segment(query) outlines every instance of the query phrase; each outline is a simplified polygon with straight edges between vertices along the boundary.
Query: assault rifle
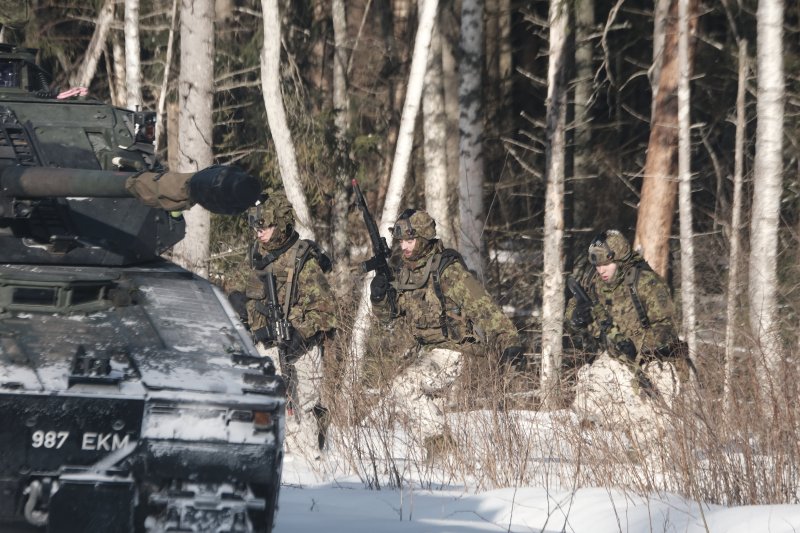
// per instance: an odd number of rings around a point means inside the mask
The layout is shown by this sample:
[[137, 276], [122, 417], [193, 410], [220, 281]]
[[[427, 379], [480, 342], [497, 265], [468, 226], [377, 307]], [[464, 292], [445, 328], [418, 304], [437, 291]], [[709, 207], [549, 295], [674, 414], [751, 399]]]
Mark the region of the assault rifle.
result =
[[[605, 307], [597, 302], [592, 300], [583, 287], [571, 276], [567, 276], [567, 287], [577, 301], [577, 305], [584, 305], [592, 309], [592, 312], [601, 315], [596, 317], [600, 328], [601, 342], [607, 347], [614, 345], [615, 339], [608, 339], [608, 333], [613, 325], [613, 320]], [[649, 378], [644, 373], [638, 362], [629, 360], [628, 363], [640, 387], [646, 394], [652, 398], [658, 397], [658, 392]]]
[[[387, 243], [385, 238], [380, 235], [377, 225], [374, 219], [370, 213], [367, 205], [356, 179], [352, 179], [352, 184], [356, 197], [356, 204], [362, 212], [364, 220], [372, 246], [373, 256], [362, 263], [362, 267], [365, 272], [375, 271], [377, 275], [383, 275], [390, 284], [394, 279], [394, 274], [387, 260], [391, 255], [391, 251]], [[392, 318], [397, 317], [398, 313], [397, 306], [397, 294], [395, 289], [390, 285], [387, 291], [387, 300]]]
[[267, 301], [265, 305], [259, 301], [256, 304], [256, 310], [267, 318], [267, 325], [254, 331], [253, 334], [255, 340], [261, 342], [276, 342], [279, 346], [284, 343], [292, 339], [291, 323], [283, 316], [283, 311], [278, 301], [275, 277], [273, 273], [267, 271], [264, 278], [264, 283], [267, 293]]
[[[281, 371], [287, 383], [287, 395], [289, 399], [288, 409], [292, 409], [292, 399], [296, 397], [297, 380], [295, 371], [293, 366], [288, 364], [288, 357], [292, 355], [290, 343], [293, 339], [291, 323], [283, 315], [283, 310], [280, 305], [277, 296], [277, 290], [275, 276], [272, 272], [265, 272], [264, 283], [267, 294], [267, 300], [266, 305], [260, 302], [256, 302], [256, 310], [267, 318], [267, 325], [254, 331], [253, 336], [256, 341], [265, 342], [274, 342], [278, 350], [278, 355]], [[287, 294], [287, 299], [291, 296]]]

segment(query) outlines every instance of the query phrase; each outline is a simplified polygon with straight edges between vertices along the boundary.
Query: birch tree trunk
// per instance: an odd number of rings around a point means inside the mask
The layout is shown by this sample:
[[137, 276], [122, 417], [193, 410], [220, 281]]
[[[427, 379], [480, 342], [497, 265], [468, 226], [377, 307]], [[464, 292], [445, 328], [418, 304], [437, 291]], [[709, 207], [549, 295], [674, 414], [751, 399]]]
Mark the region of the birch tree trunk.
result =
[[346, 263], [345, 259], [349, 257], [346, 227], [348, 207], [347, 187], [349, 186], [349, 177], [347, 173], [348, 146], [347, 139], [347, 131], [349, 127], [349, 102], [347, 90], [347, 68], [349, 61], [349, 55], [347, 47], [347, 20], [344, 0], [333, 0], [331, 6], [335, 46], [333, 70], [333, 105], [335, 116], [334, 120], [336, 130], [337, 150], [336, 159], [338, 164], [335, 197], [335, 202], [333, 208], [333, 256], [342, 266]]
[[782, 179], [782, 147], [784, 112], [784, 83], [782, 38], [783, 34], [783, 0], [759, 0], [757, 15], [757, 109], [756, 154], [754, 164], [754, 186], [750, 233], [749, 295], [750, 322], [753, 333], [759, 341], [766, 365], [767, 375], [775, 377], [780, 375], [779, 367], [782, 357], [779, 339], [777, 305], [777, 251]]
[[460, 83], [459, 91], [460, 113], [459, 215], [460, 223], [459, 250], [469, 268], [474, 271], [480, 280], [484, 281], [483, 242], [484, 219], [483, 192], [484, 178], [482, 98], [483, 30], [484, 0], [462, 0], [461, 36]]
[[566, 102], [566, 46], [568, 34], [568, 19], [567, 4], [561, 0], [550, 0], [549, 13], [549, 40], [548, 85], [546, 120], [547, 125], [546, 176], [542, 305], [542, 364], [541, 385], [544, 405], [550, 409], [560, 408], [559, 371], [561, 364], [564, 309], [565, 305], [563, 271], [565, 148]]
[[262, 12], [264, 20], [264, 39], [261, 55], [261, 81], [264, 101], [271, 135], [275, 146], [282, 180], [287, 197], [294, 207], [296, 218], [296, 229], [302, 238], [314, 239], [314, 232], [308, 206], [299, 176], [299, 171], [291, 135], [286, 117], [280, 85], [280, 56], [281, 48], [280, 15], [277, 0], [262, 0]]
[[[108, 46], [109, 43], [106, 43], [103, 49], [102, 55], [105, 63], [109, 88], [109, 95], [112, 105], [117, 106], [121, 98], [117, 95], [117, 87], [114, 72], [114, 61]], [[115, 33], [111, 30], [109, 37]]]
[[120, 37], [120, 32], [115, 30], [111, 32], [111, 40], [113, 60], [113, 69], [114, 75], [115, 91], [117, 98], [114, 102], [115, 105], [125, 108], [127, 107], [126, 93], [126, 80], [125, 57], [124, 47]]
[[[179, 83], [180, 112], [179, 116], [180, 146], [178, 165], [178, 172], [195, 172], [208, 166], [213, 162], [213, 126], [212, 113], [214, 86], [214, 0], [181, 0], [180, 28], [181, 48]], [[201, 276], [207, 277], [210, 248], [210, 213], [197, 204], [184, 213], [186, 224], [186, 237], [173, 248], [173, 258], [177, 263]]]
[[[458, 97], [459, 83], [454, 46], [458, 41], [460, 33], [460, 23], [456, 16], [455, 7], [450, 8], [449, 4], [445, 4], [449, 8], [440, 10], [438, 21], [441, 47], [442, 67], [442, 78], [446, 127], [446, 139], [445, 144], [448, 174], [447, 181], [447, 190], [452, 191], [458, 191], [460, 157], [459, 150], [460, 139], [459, 124], [459, 102]], [[458, 214], [458, 194], [451, 194], [448, 198], [448, 211], [451, 215], [451, 219], [447, 222], [448, 230], [452, 236], [451, 247], [459, 249], [458, 237], [460, 233], [460, 226]]]
[[594, 220], [592, 190], [596, 180], [592, 167], [592, 137], [590, 100], [592, 95], [594, 71], [593, 66], [593, 44], [592, 37], [595, 21], [594, 0], [575, 0], [575, 64], [576, 76], [574, 94], [575, 131], [574, 136], [574, 172], [572, 192], [572, 222], [574, 227], [580, 229], [591, 225]]
[[[667, 278], [669, 262], [669, 242], [677, 197], [678, 178], [677, 173], [678, 124], [677, 109], [678, 60], [677, 56], [678, 40], [678, 0], [672, 0], [666, 25], [664, 51], [646, 159], [636, 230], [634, 248], [641, 249], [644, 257], [659, 275]], [[695, 33], [697, 0], [691, 0], [688, 9], [690, 35]], [[692, 51], [690, 46], [689, 54], [690, 76], [691, 72]]]
[[[391, 248], [392, 238], [389, 228], [393, 225], [397, 218], [406, 181], [414, 137], [414, 128], [422, 94], [429, 50], [438, 7], [438, 0], [422, 0], [422, 8], [420, 14], [409, 76], [405, 102], [403, 107], [393, 165], [386, 196], [386, 201], [380, 218], [377, 222], [382, 233]], [[349, 383], [355, 383], [359, 375], [364, 352], [364, 347], [370, 324], [368, 316], [371, 308], [369, 297], [369, 286], [372, 276], [368, 275], [364, 281], [354, 322], [351, 343], [351, 363], [347, 369]]]
[[729, 416], [733, 414], [734, 401], [732, 386], [733, 377], [736, 369], [735, 351], [737, 341], [736, 332], [739, 328], [737, 311], [740, 307], [741, 287], [740, 273], [741, 267], [741, 241], [744, 169], [744, 152], [746, 128], [746, 86], [748, 73], [747, 54], [747, 40], [739, 40], [739, 66], [736, 111], [736, 124], [734, 164], [734, 184], [730, 230], [729, 274], [727, 288], [725, 347], [725, 362], [724, 405]]
[[[128, 109], [137, 110], [142, 110], [142, 80], [140, 54], [139, 20], [140, 0], [125, 0], [125, 6], [124, 23], [127, 90], [126, 105]], [[212, 20], [212, 32], [213, 30], [213, 18]]]
[[697, 353], [695, 303], [695, 272], [693, 238], [692, 191], [691, 159], [690, 101], [689, 65], [688, 0], [679, 0], [679, 15], [678, 66], [679, 70], [678, 91], [678, 107], [679, 143], [678, 154], [680, 231], [681, 255], [681, 296], [684, 334], [688, 347], [690, 357]]
[[448, 246], [453, 246], [453, 238], [450, 213], [448, 207], [449, 193], [447, 180], [448, 176], [446, 149], [446, 119], [444, 105], [441, 47], [441, 39], [437, 24], [434, 28], [427, 64], [422, 101], [423, 119], [425, 182], [425, 201], [426, 209], [437, 222], [437, 235]]
[[172, 61], [175, 27], [177, 19], [177, 8], [178, 0], [173, 0], [171, 16], [171, 21], [165, 58], [164, 71], [161, 87], [159, 94], [156, 121], [156, 131], [155, 140], [156, 152], [162, 144], [165, 118], [165, 107], [169, 84], [169, 79], [172, 68]]
[[377, 196], [379, 206], [385, 200], [391, 173], [394, 165], [390, 158], [396, 149], [399, 131], [399, 123], [397, 119], [399, 105], [405, 98], [405, 83], [397, 81], [403, 77], [391, 74], [397, 72], [404, 73], [408, 64], [409, 50], [405, 37], [408, 32], [410, 24], [411, 5], [409, 0], [376, 0], [375, 4], [376, 10], [380, 14], [381, 28], [384, 40], [386, 51], [385, 61], [382, 67], [384, 72], [390, 73], [387, 80], [389, 99], [387, 113], [388, 124], [386, 128], [384, 156], [384, 166], [380, 175]]
[[70, 84], [73, 86], [88, 88], [96, 72], [97, 64], [102, 53], [114, 15], [114, 0], [105, 0], [98, 15], [95, 26], [95, 29], [85, 54], [83, 62], [74, 76], [70, 78]]
[[[308, 34], [313, 40], [313, 44], [308, 51], [306, 60], [308, 64], [306, 69], [307, 77], [311, 90], [316, 94], [324, 96], [318, 100], [322, 106], [326, 107], [330, 102], [329, 97], [331, 93], [330, 79], [328, 75], [329, 70], [328, 59], [328, 9], [325, 0], [314, 0], [296, 4], [310, 6], [311, 12], [311, 27], [316, 28], [313, 34]], [[284, 18], [287, 14], [291, 12], [293, 2], [282, 1], [278, 8]], [[320, 105], [315, 101], [310, 103], [315, 113], [321, 112]]]
[[666, 25], [670, 10], [671, 0], [655, 0], [654, 9], [653, 51], [652, 60], [652, 64], [648, 71], [648, 78], [650, 83], [652, 95], [651, 110], [651, 120], [655, 118], [657, 97], [659, 89], [660, 77], [663, 63], [666, 32]]

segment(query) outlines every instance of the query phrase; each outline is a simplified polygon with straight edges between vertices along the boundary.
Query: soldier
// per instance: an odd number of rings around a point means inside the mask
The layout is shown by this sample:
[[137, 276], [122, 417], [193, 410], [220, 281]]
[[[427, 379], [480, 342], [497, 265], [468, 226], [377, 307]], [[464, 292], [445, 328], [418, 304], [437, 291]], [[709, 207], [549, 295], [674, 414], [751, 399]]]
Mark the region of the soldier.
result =
[[[648, 411], [647, 400], [662, 400], [670, 405], [677, 393], [678, 377], [682, 382], [689, 376], [684, 343], [679, 339], [675, 324], [675, 309], [668, 286], [662, 278], [655, 273], [638, 253], [633, 252], [629, 241], [618, 230], [609, 230], [597, 235], [588, 248], [588, 258], [593, 268], [585, 274], [581, 282], [590, 301], [579, 301], [576, 297], [566, 306], [567, 328], [592, 339], [605, 354], [579, 371], [576, 404], [590, 419], [602, 412], [606, 418], [611, 414], [610, 405], [639, 406]], [[613, 385], [613, 391], [603, 391], [620, 401], [594, 397], [598, 381]], [[614, 415], [624, 419], [633, 415], [627, 410]], [[628, 398], [629, 393], [637, 398]], [[596, 406], [598, 412], [592, 413]]]
[[276, 350], [282, 375], [286, 378], [289, 398], [287, 424], [287, 441], [316, 458], [324, 446], [327, 418], [322, 399], [323, 361], [325, 340], [331, 338], [337, 326], [337, 321], [334, 311], [334, 298], [326, 274], [331, 268], [330, 260], [322, 249], [313, 241], [300, 239], [294, 228], [293, 208], [282, 191], [262, 195], [262, 200], [248, 212], [248, 224], [255, 230], [257, 238], [250, 251], [251, 272], [244, 293], [232, 293], [230, 299], [250, 330], [261, 354], [275, 355]]
[[[588, 329], [596, 339], [606, 338], [609, 349], [616, 355], [632, 361], [645, 356], [657, 358], [674, 355], [673, 351], [680, 345], [674, 322], [675, 310], [668, 286], [649, 266], [639, 254], [633, 252], [627, 239], [618, 230], [609, 230], [596, 236], [588, 248], [588, 257], [594, 271], [589, 273], [582, 282], [595, 303], [591, 306], [572, 299], [566, 311], [572, 326], [577, 329]], [[610, 319], [611, 324], [604, 324], [604, 319]]]
[[[460, 255], [454, 250], [446, 249], [436, 237], [435, 222], [426, 212], [408, 209], [401, 214], [392, 230], [393, 236], [399, 243], [402, 264], [395, 274], [395, 280], [390, 283], [384, 275], [379, 274], [372, 280], [370, 290], [374, 313], [386, 324], [396, 321], [416, 339], [418, 348], [410, 364], [392, 383], [391, 400], [402, 407], [407, 416], [419, 424], [418, 432], [429, 455], [441, 449], [451, 438], [445, 431], [444, 412], [447, 394], [462, 371], [464, 353], [502, 354], [500, 361], [524, 369], [525, 360], [514, 325], [491, 298], [481, 284], [467, 269]], [[396, 298], [397, 316], [392, 316], [390, 298]]]

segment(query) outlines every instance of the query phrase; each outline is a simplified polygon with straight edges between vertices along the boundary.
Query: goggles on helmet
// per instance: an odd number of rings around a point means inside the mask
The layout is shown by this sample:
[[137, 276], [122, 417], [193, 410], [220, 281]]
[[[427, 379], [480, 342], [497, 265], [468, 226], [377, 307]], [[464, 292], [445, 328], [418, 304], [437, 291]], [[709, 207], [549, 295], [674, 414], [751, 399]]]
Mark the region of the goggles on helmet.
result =
[[259, 230], [263, 229], [275, 224], [270, 224], [265, 215], [264, 211], [261, 206], [259, 206], [250, 209], [247, 216], [248, 218], [248, 226], [255, 230]]
[[258, 213], [248, 213], [248, 226], [254, 229], [261, 229], [265, 227], [263, 218], [260, 218]]
[[411, 240], [417, 238], [417, 230], [411, 226], [410, 217], [417, 211], [413, 209], [406, 209], [400, 216], [394, 227], [391, 228], [392, 237], [397, 240]]
[[588, 253], [589, 262], [594, 266], [603, 265], [613, 262], [615, 255], [614, 251], [609, 246], [607, 242], [607, 232], [603, 232], [595, 237], [589, 246]]

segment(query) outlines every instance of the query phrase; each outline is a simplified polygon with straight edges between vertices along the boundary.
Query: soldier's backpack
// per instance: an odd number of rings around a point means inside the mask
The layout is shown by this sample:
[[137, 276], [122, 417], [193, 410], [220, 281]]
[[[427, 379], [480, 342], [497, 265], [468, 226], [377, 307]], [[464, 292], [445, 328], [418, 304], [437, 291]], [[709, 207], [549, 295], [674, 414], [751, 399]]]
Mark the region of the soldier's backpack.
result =
[[458, 261], [467, 271], [466, 263], [460, 253], [453, 249], [447, 248], [435, 256], [430, 266], [430, 274], [433, 281], [434, 292], [439, 300], [441, 305], [440, 324], [444, 338], [449, 338], [450, 330], [445, 297], [441, 287], [441, 276], [447, 267]]
[[643, 329], [649, 329], [650, 322], [638, 292], [638, 284], [641, 270], [652, 271], [652, 267], [644, 260], [636, 262], [626, 273], [623, 282], [628, 288], [631, 299], [638, 316], [641, 325]]

